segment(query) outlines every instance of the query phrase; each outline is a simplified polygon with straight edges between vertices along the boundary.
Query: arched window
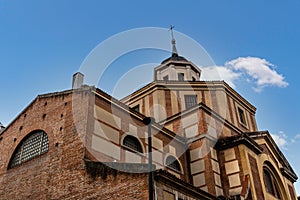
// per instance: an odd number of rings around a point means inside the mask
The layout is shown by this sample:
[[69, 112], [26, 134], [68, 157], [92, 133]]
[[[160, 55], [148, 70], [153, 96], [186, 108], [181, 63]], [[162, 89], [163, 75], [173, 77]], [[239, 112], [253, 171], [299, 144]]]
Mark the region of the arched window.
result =
[[266, 191], [274, 196], [278, 199], [281, 199], [280, 196], [279, 190], [274, 176], [272, 174], [270, 170], [266, 167], [263, 168], [264, 179], [266, 190]]
[[48, 152], [49, 148], [49, 142], [47, 134], [43, 131], [39, 130], [40, 131], [36, 131], [32, 132], [25, 137], [17, 147], [15, 151], [14, 152], [9, 164], [9, 169], [19, 165], [25, 162], [45, 153]]
[[133, 136], [129, 135], [125, 136], [125, 137], [123, 141], [123, 145], [137, 152], [143, 153], [142, 147], [141, 144], [137, 138]]
[[169, 155], [166, 159], [166, 166], [167, 166], [172, 169], [177, 171], [181, 171], [180, 165], [178, 160], [173, 156]]

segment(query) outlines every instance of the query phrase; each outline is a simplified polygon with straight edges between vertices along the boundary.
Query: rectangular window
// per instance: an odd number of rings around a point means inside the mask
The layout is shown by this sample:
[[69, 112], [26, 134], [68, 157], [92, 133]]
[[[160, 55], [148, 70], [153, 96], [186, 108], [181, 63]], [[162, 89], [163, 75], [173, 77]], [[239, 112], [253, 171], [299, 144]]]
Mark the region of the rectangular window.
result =
[[178, 73], [178, 81], [184, 81], [184, 73]]
[[163, 79], [164, 81], [168, 81], [169, 79], [168, 75], [164, 76]]
[[243, 123], [241, 124], [246, 125], [245, 115], [244, 110], [239, 107], [238, 108], [238, 112], [240, 123]]
[[196, 105], [197, 103], [197, 95], [186, 95], [184, 96], [185, 100], [185, 104], [186, 108], [187, 109]]

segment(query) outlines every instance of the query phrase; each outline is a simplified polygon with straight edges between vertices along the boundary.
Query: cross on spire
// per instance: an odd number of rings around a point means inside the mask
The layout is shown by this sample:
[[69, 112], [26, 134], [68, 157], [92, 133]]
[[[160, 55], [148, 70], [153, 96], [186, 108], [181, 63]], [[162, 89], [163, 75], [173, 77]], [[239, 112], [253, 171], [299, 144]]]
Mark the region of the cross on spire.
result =
[[172, 57], [178, 56], [178, 53], [176, 47], [176, 42], [174, 36], [173, 30], [175, 26], [171, 25], [170, 24], [170, 29], [169, 29], [171, 32], [172, 41], [171, 39], [172, 47]]

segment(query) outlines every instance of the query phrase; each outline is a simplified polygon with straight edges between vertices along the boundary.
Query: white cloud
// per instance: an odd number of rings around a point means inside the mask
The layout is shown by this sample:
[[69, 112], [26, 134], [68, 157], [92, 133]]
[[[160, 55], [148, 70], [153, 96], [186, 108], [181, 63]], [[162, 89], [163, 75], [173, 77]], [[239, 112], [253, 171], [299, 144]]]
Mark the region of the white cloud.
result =
[[241, 80], [243, 77], [243, 80], [249, 83], [254, 82], [255, 86], [253, 89], [257, 92], [261, 92], [264, 88], [268, 86], [287, 87], [288, 85], [283, 76], [274, 70], [275, 65], [264, 59], [256, 57], [239, 57], [239, 58], [226, 62], [224, 66], [213, 66], [202, 68], [202, 79], [207, 81], [216, 80], [223, 80], [228, 83], [231, 87], [235, 88], [237, 80]]
[[226, 62], [225, 65], [228, 68], [236, 71], [245, 73], [251, 78], [255, 80], [256, 87], [255, 90], [256, 92], [260, 92], [264, 87], [269, 86], [286, 87], [289, 85], [288, 84], [284, 79], [283, 75], [277, 73], [273, 68], [274, 68], [274, 64], [273, 64], [268, 61], [267, 60], [255, 57], [239, 57], [239, 58]]
[[277, 145], [283, 149], [287, 150], [286, 146], [288, 142], [287, 141], [287, 135], [285, 134], [281, 131], [280, 130], [279, 134], [271, 134], [272, 137]]
[[235, 82], [240, 76], [240, 74], [233, 71], [223, 66], [210, 66], [212, 67], [208, 67], [202, 68], [202, 77], [203, 79], [208, 81], [219, 80], [223, 80], [227, 83], [232, 87], [235, 88], [234, 80]]
[[300, 134], [298, 134], [294, 136], [295, 137], [291, 139], [292, 144], [293, 143], [296, 143], [300, 138]]

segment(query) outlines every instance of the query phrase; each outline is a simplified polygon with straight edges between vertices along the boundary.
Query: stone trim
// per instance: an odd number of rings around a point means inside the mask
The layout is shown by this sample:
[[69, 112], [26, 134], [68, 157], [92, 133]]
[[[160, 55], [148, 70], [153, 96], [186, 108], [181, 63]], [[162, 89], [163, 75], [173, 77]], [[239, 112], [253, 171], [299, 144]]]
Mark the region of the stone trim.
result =
[[235, 136], [227, 137], [229, 138], [220, 139], [216, 144], [215, 148], [219, 150], [223, 150], [243, 144], [246, 145], [246, 146], [257, 154], [258, 154], [262, 153], [263, 149], [251, 138], [246, 134], [244, 132], [243, 134]]

